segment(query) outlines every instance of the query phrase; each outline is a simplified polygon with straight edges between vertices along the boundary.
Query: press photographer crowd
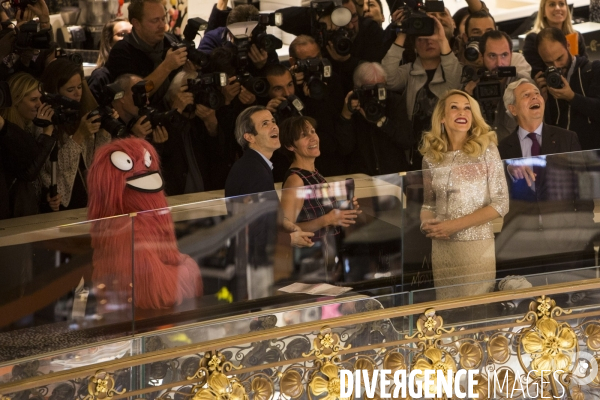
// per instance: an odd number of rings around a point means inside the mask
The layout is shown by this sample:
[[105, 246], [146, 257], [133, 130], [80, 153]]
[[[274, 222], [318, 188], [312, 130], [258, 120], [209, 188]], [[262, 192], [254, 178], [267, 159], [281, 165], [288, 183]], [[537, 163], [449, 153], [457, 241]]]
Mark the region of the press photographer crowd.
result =
[[[480, 109], [491, 143], [497, 143], [501, 159], [544, 154], [546, 128], [569, 139], [568, 146], [555, 149], [559, 152], [600, 148], [600, 134], [593, 124], [600, 123], [600, 62], [587, 60], [585, 39], [573, 27], [571, 12], [565, 0], [541, 0], [537, 18], [527, 34], [522, 53], [514, 51], [511, 35], [499, 30], [484, 1], [467, 0], [468, 6], [452, 15], [442, 1], [387, 0], [392, 15], [385, 15], [381, 0], [312, 0], [307, 7], [290, 7], [263, 14], [250, 3], [229, 8], [227, 0], [217, 0], [208, 21], [190, 17], [180, 38], [168, 32], [162, 0], [132, 0], [128, 5], [128, 20], [115, 20], [105, 25], [97, 67], [89, 77], [84, 76], [81, 57], [64, 51], [54, 42], [46, 0], [8, 0], [0, 10], [2, 25], [0, 33], [0, 219], [86, 207], [88, 198], [86, 176], [96, 151], [106, 143], [128, 137], [142, 138], [154, 146], [160, 158], [165, 192], [168, 196], [224, 189], [226, 197], [274, 189], [273, 182], [286, 181], [285, 187], [324, 182], [324, 177], [360, 173], [374, 176], [428, 168], [427, 153], [429, 146], [444, 153], [457, 149], [449, 132], [460, 124], [467, 125], [469, 136]], [[296, 37], [289, 45], [289, 58], [283, 61], [276, 52], [284, 44], [268, 31], [273, 25]], [[266, 171], [253, 172], [246, 153], [257, 154]], [[520, 169], [511, 172], [514, 179], [534, 179], [532, 170]], [[349, 224], [359, 211], [327, 221], [338, 225]], [[463, 109], [448, 92], [474, 103]], [[305, 172], [307, 163], [313, 168], [311, 178], [294, 172], [294, 167]], [[438, 138], [427, 143], [423, 137], [437, 132]], [[458, 110], [456, 121], [448, 120]], [[536, 132], [536, 142], [527, 135]], [[383, 22], [393, 21], [383, 30]]]

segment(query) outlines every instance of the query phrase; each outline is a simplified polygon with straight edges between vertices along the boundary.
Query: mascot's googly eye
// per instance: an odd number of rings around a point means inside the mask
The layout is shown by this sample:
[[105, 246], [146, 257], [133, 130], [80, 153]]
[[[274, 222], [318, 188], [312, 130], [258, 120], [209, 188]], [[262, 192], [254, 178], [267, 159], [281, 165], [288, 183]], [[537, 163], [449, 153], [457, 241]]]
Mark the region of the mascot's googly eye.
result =
[[152, 162], [152, 158], [150, 154], [147, 150], [145, 150], [144, 155], [144, 163], [147, 168], [150, 168]]
[[117, 168], [122, 171], [130, 171], [133, 167], [133, 162], [131, 158], [125, 153], [121, 151], [115, 151], [110, 156], [112, 164]]

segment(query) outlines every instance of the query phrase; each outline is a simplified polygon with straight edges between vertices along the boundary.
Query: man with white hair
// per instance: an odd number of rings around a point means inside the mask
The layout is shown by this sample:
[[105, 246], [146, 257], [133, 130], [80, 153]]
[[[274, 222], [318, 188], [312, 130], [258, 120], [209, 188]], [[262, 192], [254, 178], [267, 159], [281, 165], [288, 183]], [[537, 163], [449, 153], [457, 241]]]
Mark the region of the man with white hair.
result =
[[354, 90], [349, 92], [346, 97], [337, 126], [336, 133], [341, 153], [348, 156], [348, 173], [363, 173], [374, 176], [409, 170], [406, 155], [409, 145], [406, 114], [401, 111], [401, 96], [386, 90], [387, 82], [386, 74], [380, 63], [363, 63], [358, 66], [354, 74]]
[[[539, 89], [527, 79], [521, 79], [508, 85], [503, 98], [506, 108], [516, 118], [518, 126], [514, 132], [499, 143], [498, 149], [502, 159], [526, 158], [522, 160], [506, 160], [509, 180], [510, 203], [509, 212], [504, 218], [503, 228], [496, 241], [497, 262], [507, 262], [507, 267], [514, 265], [515, 259], [526, 258], [530, 266], [538, 267], [551, 262], [542, 258], [550, 255], [554, 266], [560, 264], [555, 257], [559, 252], [568, 265], [563, 264], [560, 268], [572, 267], [574, 260], [582, 260], [591, 255], [593, 261], [590, 244], [596, 230], [593, 226], [593, 202], [580, 196], [579, 177], [586, 173], [585, 162], [581, 154], [579, 141], [575, 133], [543, 122], [545, 103]], [[519, 274], [541, 272], [538, 268], [530, 271], [520, 268]], [[567, 239], [564, 233], [566, 229], [570, 232]], [[534, 257], [541, 257], [537, 262]]]
[[[505, 106], [516, 120], [518, 125], [517, 130], [500, 142], [499, 151], [502, 159], [526, 157], [577, 151], [581, 150], [577, 133], [543, 123], [545, 107], [545, 103], [539, 89], [527, 79], [523, 78], [508, 85], [503, 98]], [[529, 184], [532, 178], [531, 171], [522, 176], [518, 172], [516, 177], [520, 179], [526, 179]]]

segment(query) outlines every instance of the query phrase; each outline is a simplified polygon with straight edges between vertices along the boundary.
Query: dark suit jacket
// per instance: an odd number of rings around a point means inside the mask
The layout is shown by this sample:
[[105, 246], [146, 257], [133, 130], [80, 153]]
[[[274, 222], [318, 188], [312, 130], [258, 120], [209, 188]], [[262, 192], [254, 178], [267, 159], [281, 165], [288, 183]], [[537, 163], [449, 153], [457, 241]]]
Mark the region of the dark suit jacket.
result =
[[272, 170], [263, 158], [257, 151], [250, 149], [246, 149], [241, 158], [234, 163], [227, 178], [225, 186], [225, 196], [228, 197], [245, 195], [255, 193], [275, 191]]
[[[581, 238], [572, 237], [571, 242], [583, 243], [570, 248], [581, 249], [589, 238], [588, 232], [593, 228], [593, 202], [589, 199], [581, 199], [579, 191], [579, 173], [585, 173], [586, 165], [576, 133], [550, 125], [543, 124], [541, 154], [538, 165], [542, 166], [537, 172], [534, 191], [527, 185], [524, 179], [514, 181], [507, 173], [507, 178], [510, 195], [510, 205], [508, 214], [504, 218], [504, 223], [501, 234], [497, 237], [497, 251], [503, 252], [499, 259], [511, 258], [510, 250], [518, 246], [511, 238], [518, 240], [520, 234], [531, 240], [530, 249], [523, 252], [534, 256], [556, 252], [568, 252], [570, 249], [558, 250], [565, 241], [560, 238], [561, 233], [570, 228], [572, 233], [581, 233]], [[521, 158], [522, 152], [516, 129], [512, 134], [501, 141], [498, 147], [502, 159]]]
[[[234, 203], [244, 203], [246, 196], [252, 194], [252, 203], [264, 200], [271, 201], [280, 201], [275, 191], [272, 170], [260, 154], [253, 149], [246, 149], [240, 159], [235, 162], [227, 178], [225, 186], [225, 195], [228, 199], [233, 196], [240, 196], [227, 201], [228, 210], [230, 214], [236, 213], [238, 209]], [[249, 251], [248, 257], [251, 264], [256, 265], [269, 265], [267, 250], [267, 245], [275, 240], [277, 225], [277, 213], [270, 213], [257, 219], [249, 225], [248, 233]], [[242, 205], [239, 209], [242, 213], [246, 212]]]

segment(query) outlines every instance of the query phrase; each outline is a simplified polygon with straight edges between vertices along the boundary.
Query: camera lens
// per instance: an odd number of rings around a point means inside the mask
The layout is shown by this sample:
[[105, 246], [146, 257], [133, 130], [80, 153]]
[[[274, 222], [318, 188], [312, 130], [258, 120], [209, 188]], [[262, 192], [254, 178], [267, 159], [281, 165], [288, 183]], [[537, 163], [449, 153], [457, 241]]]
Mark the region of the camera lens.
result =
[[419, 30], [423, 29], [424, 25], [422, 20], [418, 18], [415, 18], [413, 21], [413, 27], [415, 30]]
[[268, 81], [264, 78], [252, 78], [249, 83], [250, 89], [256, 96], [263, 97], [267, 95], [269, 90], [269, 85]]
[[308, 85], [310, 96], [311, 98], [319, 100], [324, 98], [325, 96], [327, 87], [326, 86], [322, 81], [315, 77], [310, 77], [312, 78], [308, 81]]

